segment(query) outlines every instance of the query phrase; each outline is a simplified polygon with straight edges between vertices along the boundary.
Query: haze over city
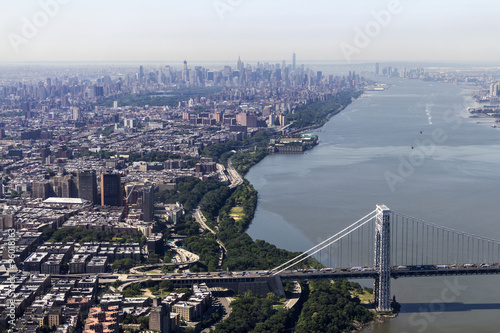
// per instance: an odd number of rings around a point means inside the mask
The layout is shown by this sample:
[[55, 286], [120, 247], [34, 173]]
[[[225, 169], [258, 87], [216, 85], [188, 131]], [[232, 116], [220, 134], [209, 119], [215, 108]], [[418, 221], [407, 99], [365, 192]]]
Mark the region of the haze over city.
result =
[[143, 0], [0, 0], [0, 333], [219, 333], [402, 332], [451, 333], [490, 332], [498, 325], [500, 257], [498, 210], [500, 167], [500, 58], [498, 4], [490, 0], [474, 2], [462, 0], [357, 0], [353, 1], [301, 0]]
[[417, 61], [490, 62], [498, 59], [500, 44], [491, 42], [496, 40], [498, 28], [497, 11], [493, 10], [498, 4], [490, 0], [483, 1], [479, 4], [468, 1], [436, 1], [362, 0], [353, 2], [317, 0], [312, 3], [298, 0], [285, 1], [243, 0], [181, 1], [126, 1], [31, 0], [27, 1], [2, 1], [0, 15], [1, 49], [0, 62], [63, 61], [168, 61], [215, 61], [234, 60], [240, 56], [246, 60], [275, 60], [288, 59], [293, 51], [303, 60], [354, 61]]

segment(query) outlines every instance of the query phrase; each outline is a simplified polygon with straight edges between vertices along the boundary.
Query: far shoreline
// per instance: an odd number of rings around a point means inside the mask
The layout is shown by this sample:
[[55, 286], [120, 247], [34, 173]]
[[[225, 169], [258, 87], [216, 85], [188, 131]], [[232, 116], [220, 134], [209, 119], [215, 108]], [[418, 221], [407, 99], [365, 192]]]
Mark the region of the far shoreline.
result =
[[[304, 134], [316, 130], [320, 129], [336, 116], [350, 106], [364, 94], [367, 92], [361, 89], [359, 96], [353, 100], [348, 104], [342, 106], [338, 109], [329, 113], [324, 122], [306, 127], [298, 130], [295, 134]], [[251, 234], [251, 230], [255, 225], [254, 221], [260, 202], [259, 198], [258, 189], [254, 188], [257, 192], [257, 205], [251, 223], [250, 223], [246, 232], [252, 239], [254, 242], [260, 238], [254, 238]], [[305, 235], [303, 232], [283, 219], [283, 222], [286, 223], [288, 228], [292, 228], [296, 234], [300, 234], [301, 237], [313, 246], [315, 245], [313, 241], [307, 237]], [[246, 176], [253, 168], [261, 163], [271, 155], [266, 155], [262, 160], [255, 164], [251, 166], [247, 172], [243, 177], [249, 181], [250, 185], [254, 186], [254, 184], [247, 179]], [[293, 249], [287, 248], [264, 239], [265, 241], [270, 243], [278, 247], [288, 251], [298, 251]], [[317, 145], [315, 145], [309, 150], [313, 150]], [[302, 153], [304, 155], [307, 150]], [[318, 134], [318, 139], [320, 139], [319, 136]]]

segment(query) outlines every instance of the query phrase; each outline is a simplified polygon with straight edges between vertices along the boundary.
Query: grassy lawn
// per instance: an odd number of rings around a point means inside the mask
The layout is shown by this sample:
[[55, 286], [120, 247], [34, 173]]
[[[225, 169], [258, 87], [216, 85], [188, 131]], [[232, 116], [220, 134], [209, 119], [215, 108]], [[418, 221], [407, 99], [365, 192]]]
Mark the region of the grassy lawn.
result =
[[245, 215], [243, 212], [243, 207], [238, 206], [232, 208], [229, 215], [236, 221], [241, 220]]
[[169, 295], [171, 293], [167, 291], [165, 291], [160, 290], [156, 292], [152, 292], [151, 291], [152, 295], [157, 296], [165, 297]]
[[280, 298], [278, 304], [274, 304], [273, 307], [273, 309], [279, 309], [284, 307], [288, 300], [287, 298]]
[[370, 293], [365, 290], [362, 291], [364, 292], [360, 294], [356, 293], [353, 293], [353, 295], [357, 295], [361, 302], [361, 303], [366, 304], [373, 300], [373, 294]]

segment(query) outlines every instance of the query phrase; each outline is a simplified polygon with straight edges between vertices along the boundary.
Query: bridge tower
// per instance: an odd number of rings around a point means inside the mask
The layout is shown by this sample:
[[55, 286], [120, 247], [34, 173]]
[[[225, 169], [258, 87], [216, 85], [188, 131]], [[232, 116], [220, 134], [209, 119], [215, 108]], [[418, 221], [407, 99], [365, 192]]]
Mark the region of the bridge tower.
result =
[[391, 311], [390, 268], [390, 229], [391, 211], [386, 205], [377, 205], [376, 209], [375, 226], [375, 254], [374, 262], [378, 275], [374, 283], [374, 299], [378, 311]]

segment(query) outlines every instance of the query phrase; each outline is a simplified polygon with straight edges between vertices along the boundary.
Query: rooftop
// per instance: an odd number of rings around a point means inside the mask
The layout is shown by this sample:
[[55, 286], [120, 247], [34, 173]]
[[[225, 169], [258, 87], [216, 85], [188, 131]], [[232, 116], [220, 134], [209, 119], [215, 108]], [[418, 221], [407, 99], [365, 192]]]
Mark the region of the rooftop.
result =
[[78, 198], [63, 198], [55, 197], [51, 197], [43, 201], [43, 203], [47, 203], [64, 204], [84, 204], [88, 201]]

